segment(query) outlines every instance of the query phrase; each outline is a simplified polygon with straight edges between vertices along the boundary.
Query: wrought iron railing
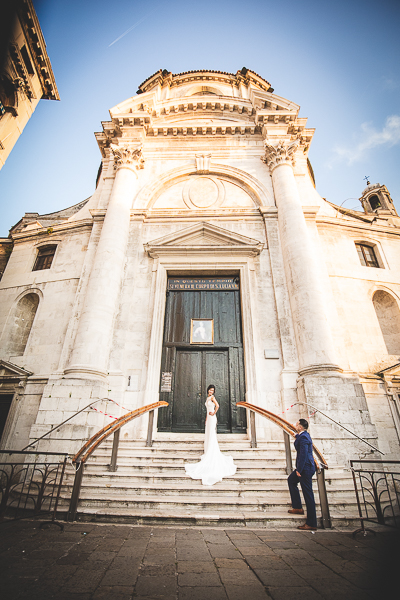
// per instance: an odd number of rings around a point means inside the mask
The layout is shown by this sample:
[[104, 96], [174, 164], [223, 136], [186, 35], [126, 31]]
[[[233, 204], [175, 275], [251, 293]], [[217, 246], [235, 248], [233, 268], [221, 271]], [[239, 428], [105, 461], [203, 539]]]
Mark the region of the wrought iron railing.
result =
[[360, 460], [351, 460], [350, 462], [361, 524], [361, 528], [355, 531], [353, 535], [361, 531], [365, 534], [367, 530], [365, 527], [365, 521], [393, 527], [400, 527], [400, 461]]
[[[15, 520], [26, 518], [49, 515], [51, 521], [55, 523], [61, 488], [63, 481], [67, 459], [67, 455], [53, 452], [30, 452], [11, 450], [0, 450], [0, 465], [0, 521]], [[6, 459], [15, 456], [13, 460]], [[62, 528], [62, 524], [56, 523]]]

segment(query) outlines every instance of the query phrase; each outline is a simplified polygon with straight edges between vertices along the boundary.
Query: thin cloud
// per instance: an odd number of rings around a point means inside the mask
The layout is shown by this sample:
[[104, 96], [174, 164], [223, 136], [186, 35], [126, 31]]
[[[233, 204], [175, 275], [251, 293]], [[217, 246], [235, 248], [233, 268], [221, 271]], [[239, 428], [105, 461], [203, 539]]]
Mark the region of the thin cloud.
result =
[[395, 90], [399, 88], [400, 87], [400, 83], [398, 79], [387, 77], [383, 77], [383, 87], [388, 90]]
[[138, 21], [128, 29], [111, 43], [108, 47], [112, 46], [119, 41], [129, 33], [137, 27], [145, 20], [155, 11], [153, 10]]
[[384, 127], [380, 131], [375, 129], [370, 123], [362, 123], [361, 128], [362, 132], [360, 141], [353, 147], [339, 147], [333, 148], [337, 159], [347, 160], [348, 166], [363, 159], [368, 151], [380, 146], [392, 147], [400, 143], [400, 115], [392, 115], [387, 118]]

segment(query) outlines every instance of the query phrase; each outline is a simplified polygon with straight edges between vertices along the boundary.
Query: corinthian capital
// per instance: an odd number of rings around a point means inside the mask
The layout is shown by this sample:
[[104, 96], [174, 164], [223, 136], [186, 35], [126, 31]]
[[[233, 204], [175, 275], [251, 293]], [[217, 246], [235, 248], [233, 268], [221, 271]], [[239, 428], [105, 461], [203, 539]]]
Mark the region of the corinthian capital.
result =
[[110, 147], [112, 152], [114, 156], [115, 163], [118, 168], [122, 166], [128, 167], [134, 169], [143, 169], [145, 160], [142, 156], [142, 146], [134, 146], [126, 144], [119, 145], [111, 144]]
[[265, 140], [265, 156], [261, 159], [269, 166], [271, 173], [273, 169], [282, 164], [288, 164], [294, 166], [295, 162], [294, 155], [296, 150], [298, 146], [298, 140], [291, 142], [287, 142], [279, 141], [277, 145], [273, 145], [269, 144], [267, 140]]

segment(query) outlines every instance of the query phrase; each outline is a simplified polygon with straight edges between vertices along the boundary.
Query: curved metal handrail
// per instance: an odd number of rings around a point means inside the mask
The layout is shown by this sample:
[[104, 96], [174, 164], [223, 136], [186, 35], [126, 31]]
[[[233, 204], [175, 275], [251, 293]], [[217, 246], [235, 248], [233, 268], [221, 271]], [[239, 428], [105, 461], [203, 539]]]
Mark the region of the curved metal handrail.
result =
[[84, 463], [94, 451], [105, 439], [118, 430], [124, 425], [130, 421], [148, 412], [163, 406], [168, 406], [168, 402], [160, 401], [155, 403], [136, 409], [122, 416], [99, 431], [87, 441], [72, 459], [72, 463]]
[[[286, 420], [279, 416], [269, 411], [258, 406], [247, 403], [247, 402], [242, 401], [235, 404], [237, 405], [253, 411], [268, 419], [276, 424], [287, 433], [295, 437], [297, 432], [294, 426]], [[321, 462], [321, 464], [324, 469], [328, 469], [328, 465], [323, 455], [313, 443], [313, 450], [316, 455]], [[317, 468], [319, 468], [318, 462], [314, 459], [317, 464]]]

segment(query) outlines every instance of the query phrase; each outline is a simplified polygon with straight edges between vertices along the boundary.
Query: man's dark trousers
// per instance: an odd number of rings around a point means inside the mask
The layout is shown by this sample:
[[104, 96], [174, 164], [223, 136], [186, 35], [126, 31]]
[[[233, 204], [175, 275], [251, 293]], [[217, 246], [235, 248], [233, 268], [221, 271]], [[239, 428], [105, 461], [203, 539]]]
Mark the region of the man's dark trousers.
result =
[[298, 483], [300, 483], [305, 501], [307, 512], [307, 516], [306, 523], [312, 527], [317, 527], [317, 521], [314, 495], [312, 487], [312, 477], [315, 472], [315, 469], [309, 468], [304, 468], [299, 478], [295, 470], [288, 476], [288, 482], [292, 505], [292, 508], [301, 509], [302, 505], [300, 495], [298, 488]]

